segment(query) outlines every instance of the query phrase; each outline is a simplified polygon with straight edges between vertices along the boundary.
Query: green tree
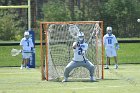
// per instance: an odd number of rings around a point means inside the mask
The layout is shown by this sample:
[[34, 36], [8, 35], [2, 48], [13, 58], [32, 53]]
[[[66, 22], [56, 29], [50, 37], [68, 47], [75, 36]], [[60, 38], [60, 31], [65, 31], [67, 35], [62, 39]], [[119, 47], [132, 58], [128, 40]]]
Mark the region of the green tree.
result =
[[11, 13], [7, 11], [2, 11], [1, 9], [0, 14], [1, 12], [0, 19], [0, 40], [17, 40], [21, 39], [21, 33], [23, 33], [22, 30], [23, 32], [25, 28], [24, 27], [23, 25], [21, 28], [21, 22], [22, 24], [21, 20], [18, 20], [18, 16], [15, 12], [15, 14], [11, 14]]
[[56, 0], [52, 1], [49, 1], [43, 5], [42, 11], [43, 9], [44, 19], [47, 21], [67, 21], [71, 20], [70, 13], [69, 9], [67, 7], [64, 2]]
[[130, 0], [107, 0], [109, 1], [105, 3], [102, 9], [103, 9], [103, 17], [105, 24], [105, 26], [111, 26], [113, 27], [113, 31], [117, 36], [122, 37], [130, 37], [135, 36], [137, 35], [133, 32], [136, 30], [136, 15], [138, 15], [137, 8], [137, 3], [136, 1], [138, 0], [132, 0], [134, 1]]

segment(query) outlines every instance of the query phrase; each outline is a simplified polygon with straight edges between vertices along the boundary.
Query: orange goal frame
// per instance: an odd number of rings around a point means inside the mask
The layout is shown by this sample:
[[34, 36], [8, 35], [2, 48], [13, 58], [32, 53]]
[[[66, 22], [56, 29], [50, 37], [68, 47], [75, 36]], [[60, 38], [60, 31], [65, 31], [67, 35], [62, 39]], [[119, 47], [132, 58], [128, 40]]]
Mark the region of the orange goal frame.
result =
[[[103, 31], [104, 33], [103, 25], [103, 21], [74, 21], [70, 22], [40, 22], [40, 55], [41, 69], [41, 74], [42, 80], [48, 80], [46, 81], [50, 80], [48, 78], [48, 50], [49, 52], [47, 45], [48, 47], [48, 34], [47, 27], [48, 29], [48, 24], [82, 24], [84, 22], [86, 24], [92, 24], [93, 23], [94, 24], [99, 22], [101, 25], [100, 24], [102, 31], [102, 57], [101, 55], [102, 60], [101, 65], [102, 63], [102, 69], [101, 67], [102, 71], [102, 74], [101, 79], [104, 79], [104, 66], [103, 68], [104, 60], [104, 55], [103, 40]], [[43, 41], [43, 33], [45, 33], [45, 41]], [[44, 68], [44, 59], [46, 60], [46, 65]], [[44, 51], [43, 49], [43, 47], [44, 43], [46, 47]], [[46, 58], [44, 58], [44, 54], [43, 56], [44, 52], [46, 53]], [[44, 74], [44, 69], [46, 69], [46, 71]]]

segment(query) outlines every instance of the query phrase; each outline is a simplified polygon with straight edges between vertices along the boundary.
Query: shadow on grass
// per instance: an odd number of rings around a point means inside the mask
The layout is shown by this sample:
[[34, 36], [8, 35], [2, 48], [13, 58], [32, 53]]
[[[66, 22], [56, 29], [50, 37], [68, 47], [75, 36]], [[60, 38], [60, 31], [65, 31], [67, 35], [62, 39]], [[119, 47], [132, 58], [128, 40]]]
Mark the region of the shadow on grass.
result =
[[[93, 81], [88, 80], [90, 79], [68, 79], [67, 83], [68, 82], [99, 82], [99, 80]], [[53, 80], [49, 80], [52, 82], [62, 82], [63, 79], [55, 79]]]

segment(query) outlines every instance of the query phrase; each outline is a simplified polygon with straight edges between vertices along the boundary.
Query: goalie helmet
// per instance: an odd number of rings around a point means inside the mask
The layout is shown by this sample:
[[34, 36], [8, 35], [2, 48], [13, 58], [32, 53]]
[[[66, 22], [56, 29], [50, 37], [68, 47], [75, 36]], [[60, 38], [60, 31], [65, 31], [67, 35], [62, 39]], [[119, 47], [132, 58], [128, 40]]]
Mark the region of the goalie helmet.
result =
[[78, 35], [78, 41], [79, 43], [83, 43], [84, 41], [84, 33], [83, 32], [79, 32]]
[[110, 37], [112, 34], [112, 27], [108, 27], [106, 28], [107, 34], [109, 34]]
[[24, 32], [24, 36], [27, 40], [29, 37], [29, 32], [27, 31]]

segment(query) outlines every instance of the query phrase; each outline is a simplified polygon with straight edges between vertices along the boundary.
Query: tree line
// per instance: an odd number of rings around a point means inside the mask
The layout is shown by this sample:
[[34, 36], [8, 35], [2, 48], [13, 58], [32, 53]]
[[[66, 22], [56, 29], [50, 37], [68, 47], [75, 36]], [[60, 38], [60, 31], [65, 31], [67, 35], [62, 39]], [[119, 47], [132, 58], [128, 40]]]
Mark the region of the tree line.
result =
[[[42, 21], [104, 21], [104, 33], [106, 33], [106, 27], [108, 26], [112, 26], [113, 28], [113, 33], [118, 37], [123, 38], [140, 37], [140, 23], [137, 22], [137, 19], [140, 18], [140, 0], [32, 0], [32, 2], [36, 2], [36, 11], [37, 15], [36, 16], [37, 24]], [[0, 25], [0, 40], [16, 40], [22, 36], [21, 30], [25, 31], [23, 30], [27, 27], [25, 19], [28, 19], [24, 16], [21, 18], [20, 12], [16, 12], [15, 14], [14, 10], [9, 9], [6, 13], [4, 12], [6, 11], [2, 10], [0, 12], [0, 22], [6, 22], [6, 20], [12, 20], [8, 23], [4, 23]], [[0, 1], [1, 5], [19, 4], [18, 3], [24, 1], [26, 0], [2, 0]], [[10, 35], [6, 37], [5, 37], [6, 32], [9, 32], [7, 31], [12, 31], [8, 33]], [[39, 25], [37, 25], [37, 29], [36, 30], [39, 30]], [[19, 18], [20, 20], [16, 19]], [[38, 34], [39, 31], [37, 31]], [[16, 35], [19, 34], [19, 36]], [[9, 25], [11, 26], [6, 26]], [[24, 23], [24, 27], [23, 25]], [[3, 33], [3, 37], [2, 35]]]

